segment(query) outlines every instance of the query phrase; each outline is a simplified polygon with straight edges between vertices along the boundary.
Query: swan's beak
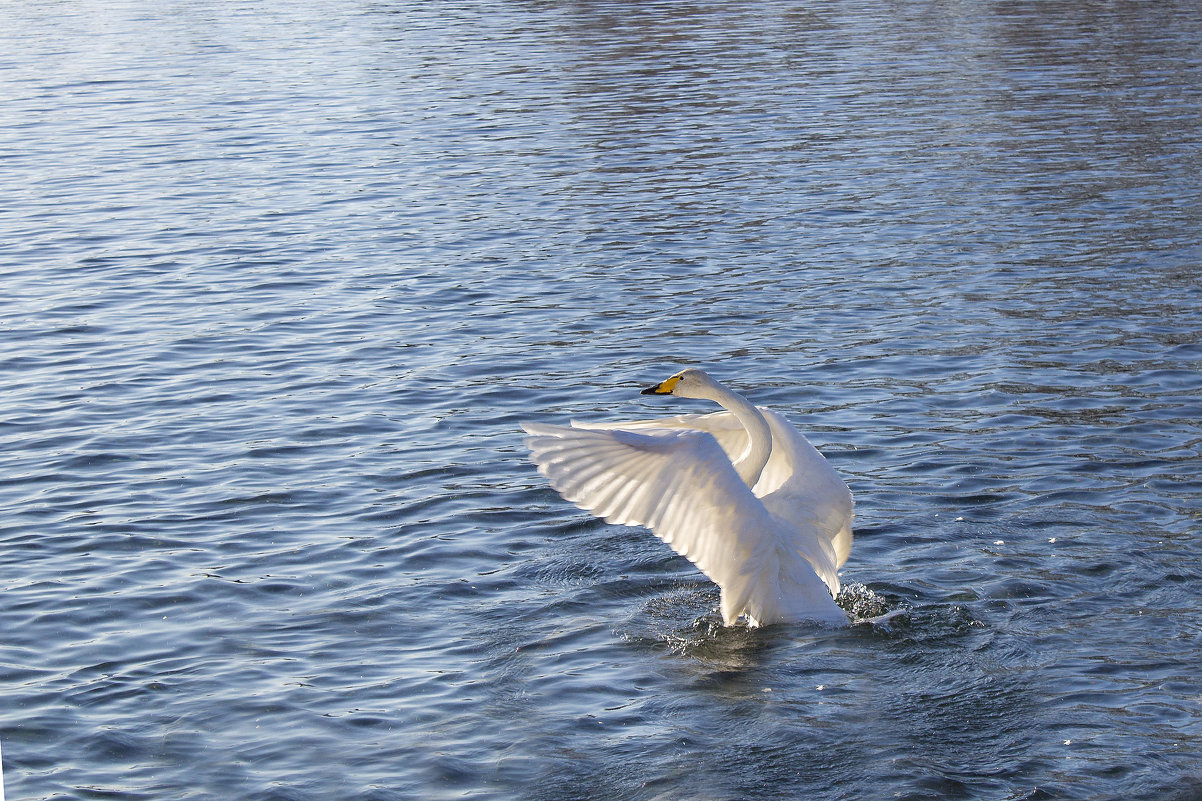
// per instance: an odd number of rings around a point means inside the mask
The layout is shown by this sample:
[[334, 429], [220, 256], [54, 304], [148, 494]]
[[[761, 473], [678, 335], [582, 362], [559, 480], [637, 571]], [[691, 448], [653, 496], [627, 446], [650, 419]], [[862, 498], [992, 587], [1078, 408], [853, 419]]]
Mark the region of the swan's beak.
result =
[[681, 376], [673, 376], [658, 384], [642, 390], [640, 394], [647, 395], [670, 394], [681, 379]]

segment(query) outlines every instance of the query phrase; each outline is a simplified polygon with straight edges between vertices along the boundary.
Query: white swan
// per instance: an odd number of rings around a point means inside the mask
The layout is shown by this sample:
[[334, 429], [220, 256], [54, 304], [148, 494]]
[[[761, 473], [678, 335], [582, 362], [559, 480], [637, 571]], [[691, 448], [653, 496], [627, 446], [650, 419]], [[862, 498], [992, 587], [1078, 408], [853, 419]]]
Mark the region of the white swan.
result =
[[651, 420], [563, 426], [523, 422], [532, 459], [561, 496], [613, 524], [646, 526], [720, 587], [723, 622], [731, 626], [742, 615], [749, 626], [805, 620], [847, 624], [847, 615], [833, 600], [839, 589], [838, 569], [849, 556], [852, 540], [853, 499], [846, 485], [816, 449], [782, 416], [766, 408], [757, 408], [698, 369], [687, 369], [642, 392], [712, 400], [728, 411]]

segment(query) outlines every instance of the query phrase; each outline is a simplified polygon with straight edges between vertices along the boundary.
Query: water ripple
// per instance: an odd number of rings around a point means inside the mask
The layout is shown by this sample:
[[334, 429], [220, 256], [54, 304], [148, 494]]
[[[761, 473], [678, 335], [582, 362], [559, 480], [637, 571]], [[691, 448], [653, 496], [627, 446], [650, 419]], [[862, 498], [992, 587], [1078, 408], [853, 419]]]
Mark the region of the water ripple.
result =
[[[381, 4], [147, 8], [5, 6], [0, 234], [0, 631], [0, 729], [8, 794], [22, 798], [699, 798], [1179, 798], [1198, 794], [1199, 709], [1197, 563], [1202, 456], [1202, 288], [1197, 280], [1202, 228], [1202, 20], [1190, 3], [873, 5], [845, 1], [806, 8], [774, 0], [753, 4]], [[857, 545], [843, 574], [853, 627], [720, 627], [715, 587], [644, 531], [604, 525], [563, 502], [526, 462], [518, 422], [664, 413], [636, 389], [691, 362], [791, 417], [847, 478], [857, 498]]]

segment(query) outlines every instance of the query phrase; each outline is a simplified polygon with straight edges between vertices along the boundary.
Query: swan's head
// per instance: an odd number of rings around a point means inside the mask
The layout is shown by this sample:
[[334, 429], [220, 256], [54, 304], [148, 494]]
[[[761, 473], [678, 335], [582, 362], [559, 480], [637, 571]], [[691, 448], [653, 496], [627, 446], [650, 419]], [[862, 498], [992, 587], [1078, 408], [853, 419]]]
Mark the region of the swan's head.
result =
[[688, 368], [676, 374], [656, 385], [643, 390], [640, 394], [651, 395], [663, 395], [668, 394], [680, 397], [704, 399], [713, 399], [715, 390], [721, 390], [720, 386], [707, 374], [700, 369]]

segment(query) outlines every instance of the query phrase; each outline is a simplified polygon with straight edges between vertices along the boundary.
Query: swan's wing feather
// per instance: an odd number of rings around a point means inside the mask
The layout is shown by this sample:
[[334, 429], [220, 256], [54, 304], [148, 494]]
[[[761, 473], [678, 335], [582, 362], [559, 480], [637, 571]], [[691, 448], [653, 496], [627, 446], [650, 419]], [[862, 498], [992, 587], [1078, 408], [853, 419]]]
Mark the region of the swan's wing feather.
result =
[[[808, 506], [822, 533], [817, 535], [835, 550], [835, 569], [844, 564], [850, 552], [852, 506], [851, 495], [841, 478], [818, 451], [781, 415], [765, 407], [758, 407], [768, 421], [773, 437], [773, 448], [769, 459], [754, 489], [754, 494], [786, 514], [777, 514], [791, 523], [800, 521], [796, 511], [787, 510]], [[572, 422], [573, 428], [604, 431], [622, 430], [649, 433], [663, 433], [667, 431], [702, 431], [712, 435], [733, 464], [748, 446], [747, 430], [732, 412], [722, 411], [708, 414], [686, 414], [663, 418], [616, 422]]]
[[525, 440], [540, 471], [566, 499], [614, 524], [645, 526], [701, 570], [722, 589], [723, 616], [730, 622], [740, 614], [752, 590], [760, 583], [779, 538], [772, 518], [737, 474], [725, 452], [711, 433], [685, 428], [643, 428], [639, 430], [522, 423], [529, 436]]
[[632, 421], [612, 422], [591, 422], [571, 421], [574, 428], [597, 430], [621, 430], [643, 432], [685, 430], [702, 431], [711, 434], [721, 447], [732, 464], [743, 453], [748, 443], [747, 430], [730, 411], [723, 411], [707, 414], [685, 414], [662, 418]]
[[759, 407], [769, 424], [773, 439], [772, 453], [754, 489], [772, 515], [782, 520], [790, 532], [794, 547], [804, 555], [835, 595], [839, 589], [837, 571], [847, 559], [852, 543], [853, 498], [844, 481], [819, 452], [781, 415], [767, 408]]

